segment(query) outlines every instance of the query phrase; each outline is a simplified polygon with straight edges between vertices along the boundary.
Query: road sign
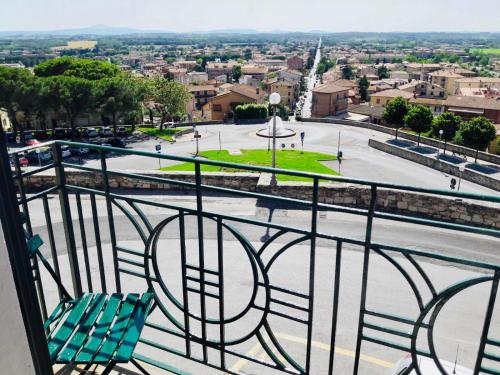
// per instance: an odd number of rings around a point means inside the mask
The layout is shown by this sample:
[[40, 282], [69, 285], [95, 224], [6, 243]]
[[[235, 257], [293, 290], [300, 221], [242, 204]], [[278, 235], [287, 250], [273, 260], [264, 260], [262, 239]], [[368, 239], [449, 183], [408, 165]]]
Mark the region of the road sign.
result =
[[16, 143], [18, 143], [19, 144], [21, 140], [20, 136], [16, 136]]
[[197, 130], [194, 132], [194, 138], [201, 138], [201, 136]]
[[155, 146], [155, 150], [158, 152], [160, 152], [162, 148], [161, 144], [158, 144]]
[[303, 142], [305, 137], [305, 133], [303, 130], [300, 134], [301, 139]]

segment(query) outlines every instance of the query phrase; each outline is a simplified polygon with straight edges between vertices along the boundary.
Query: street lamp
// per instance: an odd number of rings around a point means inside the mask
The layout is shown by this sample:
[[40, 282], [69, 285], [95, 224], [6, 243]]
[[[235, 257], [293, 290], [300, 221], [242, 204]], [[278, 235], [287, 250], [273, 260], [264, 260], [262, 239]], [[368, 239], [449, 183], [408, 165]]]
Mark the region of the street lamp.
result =
[[[440, 129], [439, 132], [439, 137], [440, 141], [442, 141], [442, 137], [444, 132], [443, 129]], [[445, 148], [444, 146], [443, 153], [444, 154], [445, 152]], [[438, 153], [439, 155], [439, 152]]]
[[460, 173], [459, 178], [458, 184], [457, 191], [460, 191], [460, 187], [462, 178], [462, 175], [465, 169], [465, 165], [460, 165], [459, 168]]
[[[270, 95], [269, 100], [270, 103], [273, 107], [273, 127], [272, 142], [273, 146], [272, 163], [272, 168], [275, 169], [276, 167], [276, 108], [279, 104], [281, 100], [281, 98], [280, 94], [275, 92]], [[274, 170], [273, 171], [271, 179], [271, 186], [276, 186], [277, 182], [276, 177]]]

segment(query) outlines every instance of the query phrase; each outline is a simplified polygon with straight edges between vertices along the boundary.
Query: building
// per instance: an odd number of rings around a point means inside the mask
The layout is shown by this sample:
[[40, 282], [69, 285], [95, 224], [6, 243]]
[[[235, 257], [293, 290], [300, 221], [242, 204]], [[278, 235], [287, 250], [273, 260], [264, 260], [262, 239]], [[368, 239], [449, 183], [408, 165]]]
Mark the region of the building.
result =
[[417, 97], [438, 98], [446, 98], [446, 94], [445, 90], [441, 86], [433, 84], [427, 81], [414, 80], [406, 84], [398, 87], [399, 90], [406, 91], [412, 93]]
[[298, 85], [294, 82], [284, 78], [276, 78], [269, 80], [267, 85], [269, 94], [276, 92], [280, 94], [281, 98], [281, 102], [289, 108], [292, 109], [294, 108], [297, 100], [298, 99], [299, 89]]
[[357, 105], [349, 107], [348, 113], [367, 117], [365, 121], [377, 124], [381, 123], [384, 110], [384, 107], [375, 107], [364, 104], [360, 104], [362, 105]]
[[277, 72], [279, 78], [286, 79], [295, 82], [295, 83], [300, 85], [301, 80], [303, 75], [300, 71], [289, 69], [282, 69]]
[[211, 85], [192, 85], [188, 87], [188, 91], [192, 94], [195, 100], [195, 105], [196, 109], [200, 109], [207, 103], [210, 98], [216, 96], [217, 92], [215, 86]]
[[205, 72], [188, 72], [186, 78], [186, 82], [187, 84], [206, 83], [208, 80], [208, 74]]
[[293, 70], [302, 71], [304, 68], [304, 59], [298, 56], [293, 56], [287, 60], [287, 66], [288, 68]]
[[207, 65], [207, 71], [209, 79], [212, 79], [222, 75], [226, 76], [226, 79], [229, 79], [232, 75], [233, 68], [238, 65], [239, 65], [237, 61], [232, 60], [230, 60], [226, 62], [209, 62]]
[[242, 104], [255, 103], [261, 104], [264, 102], [265, 94], [259, 88], [255, 88], [244, 85], [233, 85], [225, 91], [209, 99], [208, 103], [202, 108], [205, 114], [209, 119], [221, 121], [232, 118], [235, 107]]
[[500, 89], [500, 78], [492, 77], [476, 77], [472, 78], [463, 78], [455, 80], [455, 89], [468, 88], [475, 88]]
[[391, 71], [390, 73], [389, 71], [390, 77], [390, 78], [395, 79], [409, 80], [410, 79], [410, 75], [408, 72], [404, 71]]
[[247, 75], [259, 80], [263, 80], [268, 72], [269, 71], [268, 67], [264, 66], [254, 65], [244, 65], [241, 67], [241, 71], [242, 75]]
[[445, 111], [445, 105], [444, 107], [445, 99], [424, 97], [416, 97], [410, 99], [409, 102], [414, 105], [422, 105], [428, 107], [432, 112], [434, 116], [437, 116], [441, 114]]
[[254, 77], [250, 75], [244, 75], [239, 79], [238, 83], [254, 87], [260, 87], [262, 80]]
[[447, 95], [453, 95], [455, 91], [455, 83], [457, 79], [465, 78], [459, 74], [452, 71], [446, 70], [441, 70], [429, 74], [431, 84], [441, 86], [445, 91]]
[[312, 107], [311, 111], [313, 117], [319, 117], [336, 116], [347, 112], [348, 104], [349, 88], [340, 86], [333, 83], [327, 83], [316, 87], [312, 91]]
[[187, 70], [182, 68], [167, 67], [167, 68], [162, 71], [166, 72], [164, 75], [170, 79], [174, 80], [181, 83], [187, 83]]
[[500, 124], [500, 100], [479, 97], [457, 96], [449, 96], [444, 103], [445, 111], [452, 112], [466, 120], [479, 116], [483, 116], [489, 119], [495, 124]]
[[405, 71], [409, 73], [410, 77], [408, 78], [412, 79], [427, 80], [429, 76], [429, 74], [435, 71], [441, 70], [441, 64], [427, 64], [413, 63], [409, 63], [404, 66]]
[[407, 100], [409, 100], [414, 97], [414, 94], [406, 91], [402, 91], [398, 89], [389, 89], [372, 94], [370, 98], [370, 105], [376, 107], [376, 106], [380, 107], [384, 107], [390, 101], [397, 97], [402, 97]]

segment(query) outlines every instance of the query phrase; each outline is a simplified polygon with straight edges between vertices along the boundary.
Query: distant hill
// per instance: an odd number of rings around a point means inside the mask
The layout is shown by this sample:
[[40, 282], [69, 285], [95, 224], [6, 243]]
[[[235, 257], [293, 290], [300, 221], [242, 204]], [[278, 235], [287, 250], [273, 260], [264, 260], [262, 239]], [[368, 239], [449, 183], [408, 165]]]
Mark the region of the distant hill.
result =
[[102, 36], [109, 35], [145, 34], [148, 33], [169, 33], [168, 31], [156, 30], [149, 30], [120, 27], [114, 27], [103, 25], [97, 25], [93, 26], [81, 28], [38, 31], [0, 31], [0, 36], [44, 36], [48, 35], [59, 36], [94, 35]]

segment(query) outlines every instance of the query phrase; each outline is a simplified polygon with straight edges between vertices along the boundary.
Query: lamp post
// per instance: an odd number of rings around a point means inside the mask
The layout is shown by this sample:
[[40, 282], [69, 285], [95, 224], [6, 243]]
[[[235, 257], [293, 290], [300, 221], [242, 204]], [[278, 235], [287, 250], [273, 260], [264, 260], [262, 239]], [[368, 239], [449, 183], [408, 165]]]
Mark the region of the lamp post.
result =
[[[273, 107], [273, 123], [272, 146], [273, 151], [272, 155], [272, 168], [275, 169], [276, 167], [276, 108], [279, 104], [281, 100], [280, 94], [275, 92], [270, 95], [269, 100], [270, 103]], [[275, 172], [273, 171], [271, 179], [271, 186], [276, 186], [277, 182]]]
[[[439, 137], [440, 141], [442, 141], [442, 137], [444, 132], [443, 129], [440, 129], [439, 132]], [[443, 155], [445, 152], [445, 145], [443, 149]], [[438, 153], [439, 155], [439, 152]]]
[[459, 178], [458, 184], [457, 191], [460, 191], [460, 187], [462, 178], [462, 175], [465, 169], [465, 165], [460, 165], [459, 168], [460, 173]]

